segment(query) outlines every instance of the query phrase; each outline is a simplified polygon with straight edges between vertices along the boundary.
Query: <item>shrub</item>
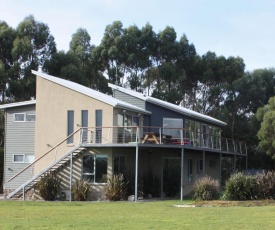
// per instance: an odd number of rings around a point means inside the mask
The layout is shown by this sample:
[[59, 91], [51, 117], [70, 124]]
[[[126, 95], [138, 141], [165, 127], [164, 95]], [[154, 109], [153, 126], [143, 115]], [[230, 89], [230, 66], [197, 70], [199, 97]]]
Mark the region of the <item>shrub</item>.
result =
[[158, 175], [154, 175], [153, 171], [151, 170], [147, 171], [149, 172], [143, 174], [143, 194], [147, 195], [151, 194], [154, 197], [159, 197], [160, 195], [160, 187], [161, 187], [160, 183], [160, 179]]
[[59, 193], [61, 189], [61, 178], [60, 178], [54, 173], [50, 173], [40, 179], [36, 186], [36, 190], [37, 188], [39, 192], [39, 194], [44, 200], [51, 201], [55, 200], [56, 197]]
[[239, 173], [232, 174], [226, 184], [224, 195], [224, 198], [230, 200], [250, 200], [257, 199], [258, 189], [256, 178], [250, 175], [245, 175], [241, 172], [237, 172]]
[[[124, 175], [123, 173], [124, 183], [125, 183], [127, 188], [126, 191], [126, 196], [129, 196], [134, 194], [135, 192], [135, 173], [131, 170], [125, 170]], [[138, 182], [138, 196], [143, 196], [144, 192], [144, 188], [143, 181], [139, 179]]]
[[115, 175], [110, 178], [108, 178], [106, 187], [105, 188], [105, 195], [108, 200], [114, 201], [118, 201], [123, 200], [126, 198], [127, 190], [127, 182], [124, 181], [124, 177], [123, 174], [117, 174], [119, 175]]
[[266, 172], [260, 173], [256, 175], [256, 179], [258, 187], [258, 199], [275, 199], [275, 172], [273, 171], [270, 171]]
[[220, 186], [218, 180], [215, 180], [208, 176], [204, 176], [196, 181], [194, 188], [194, 193], [195, 191], [194, 198], [194, 199], [201, 200], [211, 200], [218, 199], [219, 197], [219, 188]]
[[166, 197], [173, 197], [177, 195], [179, 193], [180, 189], [180, 176], [178, 168], [174, 167], [176, 168], [170, 168], [164, 171], [163, 179], [164, 183], [163, 185]]
[[91, 185], [88, 180], [82, 179], [81, 180], [77, 180], [73, 183], [72, 188], [72, 194], [74, 198], [74, 200], [79, 201], [84, 201], [88, 199], [89, 192], [91, 187]]

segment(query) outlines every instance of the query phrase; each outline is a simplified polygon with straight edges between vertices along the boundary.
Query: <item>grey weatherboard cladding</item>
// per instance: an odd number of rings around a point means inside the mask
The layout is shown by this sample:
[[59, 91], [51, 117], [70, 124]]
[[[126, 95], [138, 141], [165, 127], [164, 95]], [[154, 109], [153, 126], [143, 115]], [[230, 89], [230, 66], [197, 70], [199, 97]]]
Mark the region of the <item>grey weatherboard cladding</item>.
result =
[[[5, 150], [5, 168], [4, 177], [5, 189], [13, 189], [17, 187], [22, 184], [22, 180], [12, 183], [8, 184], [5, 182], [18, 172], [27, 166], [30, 163], [13, 163], [13, 154], [34, 154], [35, 126], [35, 122], [14, 122], [14, 113], [24, 113], [35, 114], [35, 105], [26, 105], [28, 106], [23, 106], [11, 108], [6, 109], [6, 119], [5, 123], [6, 127], [5, 140], [6, 147]], [[27, 178], [24, 178], [23, 180], [28, 180], [33, 175], [30, 169], [30, 173]]]

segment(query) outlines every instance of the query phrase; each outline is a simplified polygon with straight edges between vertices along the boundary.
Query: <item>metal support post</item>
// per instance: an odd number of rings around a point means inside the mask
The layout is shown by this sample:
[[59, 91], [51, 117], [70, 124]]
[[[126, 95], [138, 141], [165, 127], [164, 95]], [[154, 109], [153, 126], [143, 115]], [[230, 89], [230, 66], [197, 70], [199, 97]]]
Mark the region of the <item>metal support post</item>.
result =
[[70, 203], [72, 200], [72, 180], [73, 166], [73, 153], [71, 153], [70, 160]]
[[184, 184], [184, 149], [182, 146], [181, 151], [181, 201], [183, 201]]
[[219, 177], [220, 183], [220, 188], [222, 188], [222, 153], [220, 153], [220, 158], [219, 169], [220, 173]]
[[135, 173], [135, 202], [137, 202], [138, 198], [138, 143], [136, 143], [136, 158]]
[[203, 176], [205, 176], [205, 151], [203, 151]]
[[163, 196], [163, 176], [164, 178], [163, 171], [163, 151], [161, 154], [161, 192], [160, 196], [161, 200]]

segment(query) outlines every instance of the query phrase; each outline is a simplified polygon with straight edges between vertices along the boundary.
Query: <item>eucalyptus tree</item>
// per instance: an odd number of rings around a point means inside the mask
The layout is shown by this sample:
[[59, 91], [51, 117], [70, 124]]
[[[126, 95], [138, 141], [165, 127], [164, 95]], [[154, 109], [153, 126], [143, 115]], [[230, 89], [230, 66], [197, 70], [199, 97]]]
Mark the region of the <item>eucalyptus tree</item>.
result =
[[192, 43], [190, 44], [185, 34], [183, 34], [179, 42], [179, 52], [176, 63], [177, 73], [178, 78], [176, 87], [181, 101], [181, 105], [188, 108], [196, 110], [196, 91], [199, 80], [202, 74], [201, 71], [201, 56], [197, 55], [195, 47]]
[[51, 58], [52, 54], [56, 52], [56, 46], [54, 41], [54, 37], [50, 33], [49, 27], [45, 24], [41, 22], [36, 21], [33, 16], [28, 16], [20, 23], [16, 29], [16, 37], [13, 44], [12, 54], [14, 62], [13, 71], [11, 81], [9, 85], [11, 94], [14, 100], [26, 100], [31, 98], [35, 96], [35, 77], [31, 73], [31, 69], [38, 69], [38, 66], [43, 66], [45, 61]]
[[266, 153], [272, 157], [274, 161], [275, 159], [275, 97], [271, 97], [268, 102], [268, 104], [263, 107], [259, 108], [257, 112], [257, 119], [261, 122], [261, 126], [259, 131], [258, 132], [259, 143], [259, 147], [266, 151]]
[[119, 21], [114, 21], [111, 25], [107, 25], [105, 29], [104, 35], [100, 45], [100, 49], [102, 50], [101, 55], [103, 59], [106, 64], [107, 73], [109, 77], [109, 79], [112, 83], [116, 83], [116, 80], [119, 85], [121, 85], [121, 81], [120, 79], [124, 76], [123, 72], [124, 72], [123, 68], [124, 70], [123, 62], [124, 64], [126, 59], [125, 50], [125, 46], [123, 38], [125, 31], [124, 27], [123, 29], [123, 24]]
[[[70, 74], [69, 73], [69, 69], [75, 68], [74, 69], [74, 70], [79, 69], [78, 73], [76, 75], [75, 80], [75, 81], [83, 84], [93, 88], [93, 84], [94, 80], [97, 76], [98, 75], [93, 74], [92, 55], [92, 51], [94, 47], [90, 42], [91, 38], [86, 29], [82, 28], [80, 28], [72, 35], [72, 39], [70, 42], [70, 48], [68, 53], [70, 53], [78, 58], [80, 64], [81, 65], [72, 67], [74, 66], [69, 67], [68, 71], [66, 71], [66, 75]], [[78, 81], [76, 78], [79, 78]]]
[[4, 104], [6, 97], [6, 90], [7, 90], [6, 86], [9, 80], [9, 74], [11, 73], [10, 70], [13, 64], [12, 51], [11, 53], [13, 46], [13, 42], [16, 36], [16, 31], [5, 22], [4, 21], [0, 21], [0, 86], [1, 100]]
[[174, 85], [172, 84], [177, 80], [176, 70], [176, 66], [175, 64], [178, 56], [179, 46], [177, 40], [176, 42], [177, 35], [174, 28], [167, 26], [164, 30], [159, 32], [157, 36], [158, 42], [157, 52], [155, 58], [154, 57], [155, 64], [159, 69], [159, 78], [157, 78], [155, 88], [153, 93], [155, 97], [159, 97], [164, 94], [169, 93], [171, 89]]
[[74, 53], [77, 56], [81, 63], [82, 67], [88, 65], [91, 58], [91, 54], [93, 46], [90, 43], [91, 38], [86, 29], [82, 28], [80, 28], [72, 35], [72, 39], [70, 42], [70, 47], [69, 51]]
[[155, 50], [157, 46], [156, 45], [157, 39], [155, 34], [151, 25], [147, 23], [145, 26], [140, 29], [136, 26], [130, 26], [125, 29], [125, 34], [124, 39], [127, 58], [125, 62], [128, 72], [128, 76], [127, 78], [131, 89], [135, 89], [137, 91], [144, 91], [143, 81], [147, 70], [152, 67], [152, 57]]
[[75, 82], [80, 84], [87, 85], [87, 80], [84, 75], [84, 73], [81, 67], [81, 63], [76, 54], [71, 52], [68, 52], [60, 51], [54, 54], [53, 54], [51, 59], [46, 61], [45, 62], [43, 70], [51, 75], [52, 75], [68, 80]]

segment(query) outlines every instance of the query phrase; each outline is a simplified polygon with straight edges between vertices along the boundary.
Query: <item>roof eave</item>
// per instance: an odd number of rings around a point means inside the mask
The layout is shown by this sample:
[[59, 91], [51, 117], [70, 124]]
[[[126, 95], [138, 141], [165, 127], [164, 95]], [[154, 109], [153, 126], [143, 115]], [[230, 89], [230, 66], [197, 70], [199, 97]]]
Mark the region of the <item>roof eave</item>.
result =
[[156, 102], [158, 101], [153, 100], [149, 97], [148, 97], [147, 101], [151, 103], [156, 104], [160, 106], [179, 113], [186, 115], [186, 116], [195, 118], [199, 120], [205, 121], [209, 123], [216, 124], [222, 126], [226, 126], [227, 124], [227, 123], [220, 121], [214, 118], [210, 119], [205, 118], [198, 116], [195, 115], [187, 112], [182, 111], [182, 110], [167, 106], [164, 104]]
[[125, 106], [118, 103], [115, 107], [117, 108], [124, 109], [130, 111], [136, 112], [149, 115], [151, 114], [151, 112], [146, 110], [134, 108], [130, 108]]
[[32, 100], [28, 101], [18, 102], [6, 104], [0, 105], [0, 110], [3, 110], [16, 107], [26, 106], [30, 105], [34, 105], [36, 104], [36, 100]]

